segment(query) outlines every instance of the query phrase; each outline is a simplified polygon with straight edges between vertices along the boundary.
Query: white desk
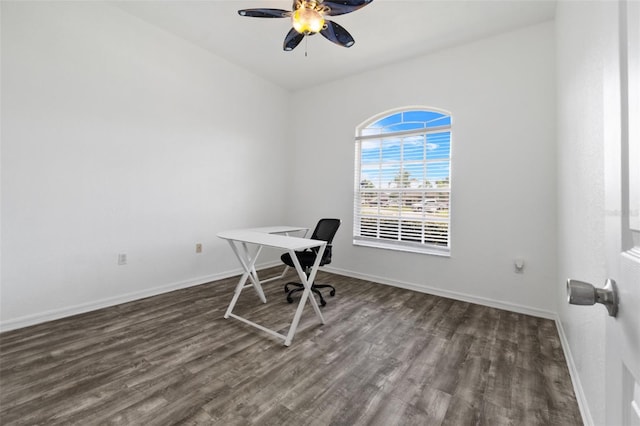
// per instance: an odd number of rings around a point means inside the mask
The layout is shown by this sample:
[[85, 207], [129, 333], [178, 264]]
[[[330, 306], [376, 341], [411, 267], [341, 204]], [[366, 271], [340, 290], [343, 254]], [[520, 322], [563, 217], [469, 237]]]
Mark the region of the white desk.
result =
[[[308, 298], [321, 323], [325, 323], [324, 319], [314, 297], [310, 297], [311, 287], [317, 273], [318, 267], [326, 246], [326, 241], [314, 240], [284, 235], [277, 235], [307, 229], [292, 227], [268, 227], [266, 228], [259, 228], [224, 231], [219, 233], [218, 237], [227, 240], [240, 263], [244, 271], [235, 289], [233, 297], [224, 316], [225, 320], [232, 317], [277, 337], [284, 339], [285, 346], [290, 346], [307, 300]], [[234, 307], [243, 289], [247, 287], [253, 287], [262, 301], [266, 304], [266, 299], [254, 265], [261, 251], [264, 246], [288, 250], [304, 289], [288, 332], [286, 336], [253, 322], [232, 313]], [[317, 256], [308, 279], [294, 252], [315, 247], [319, 248]], [[250, 250], [249, 245], [257, 247], [254, 253]], [[248, 278], [252, 284], [245, 285]]]

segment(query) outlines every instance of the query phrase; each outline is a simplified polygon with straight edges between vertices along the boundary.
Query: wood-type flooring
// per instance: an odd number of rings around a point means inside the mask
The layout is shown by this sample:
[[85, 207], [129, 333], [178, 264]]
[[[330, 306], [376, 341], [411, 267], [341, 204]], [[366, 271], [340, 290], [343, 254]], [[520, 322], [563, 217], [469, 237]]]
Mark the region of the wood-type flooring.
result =
[[[578, 425], [582, 423], [556, 327], [553, 321], [322, 272], [315, 281], [335, 284], [337, 293], [322, 310], [327, 324], [321, 325], [308, 303], [291, 347], [283, 346], [282, 341], [233, 319], [222, 319], [238, 278], [231, 278], [0, 334], [0, 424], [5, 425], [396, 425]], [[286, 303], [282, 280], [264, 285], [268, 303], [262, 304], [252, 289], [245, 289], [234, 312], [285, 334], [297, 305]], [[261, 272], [261, 278], [280, 273], [280, 267]]]

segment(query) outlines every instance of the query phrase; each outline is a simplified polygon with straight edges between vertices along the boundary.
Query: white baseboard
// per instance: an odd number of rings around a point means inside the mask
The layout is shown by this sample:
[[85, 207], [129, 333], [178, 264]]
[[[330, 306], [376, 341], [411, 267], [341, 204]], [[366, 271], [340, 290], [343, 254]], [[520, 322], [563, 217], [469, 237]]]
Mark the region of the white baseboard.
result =
[[594, 426], [593, 418], [592, 418], [583, 388], [580, 379], [571, 351], [560, 317], [556, 315], [555, 321], [561, 343], [571, 378], [574, 390], [583, 422], [585, 426]]
[[425, 285], [421, 285], [370, 275], [360, 273], [331, 267], [323, 267], [326, 271], [337, 274], [378, 283], [434, 295], [495, 308], [552, 320], [556, 319], [556, 313], [549, 311], [530, 307], [517, 304], [490, 299], [458, 292], [450, 291]]
[[[136, 292], [128, 293], [86, 303], [38, 313], [8, 320], [0, 323], [0, 333], [70, 316], [137, 300], [180, 289], [228, 278], [239, 274], [243, 271], [238, 268], [233, 270], [196, 278], [181, 282], [173, 283]], [[449, 291], [438, 288], [395, 280], [331, 267], [322, 267], [326, 271], [340, 275], [366, 280], [378, 283], [467, 302], [479, 304], [496, 308], [539, 317], [556, 320], [556, 313], [511, 303], [498, 301], [462, 293]], [[262, 269], [280, 265], [278, 261], [262, 264], [256, 268]]]
[[148, 297], [213, 281], [226, 278], [234, 274], [222, 274], [209, 275], [190, 280], [147, 289], [143, 290], [119, 295], [85, 303], [47, 311], [20, 317], [0, 323], [0, 331], [4, 332], [63, 318], [108, 307], [137, 300]]
[[[199, 277], [184, 281], [124, 294], [114, 296], [94, 301], [24, 316], [0, 322], [0, 332], [4, 332], [63, 318], [137, 300], [173, 291], [227, 278], [241, 274], [242, 270], [238, 267], [237, 269], [220, 273]], [[257, 266], [258, 270], [282, 264], [274, 261]]]

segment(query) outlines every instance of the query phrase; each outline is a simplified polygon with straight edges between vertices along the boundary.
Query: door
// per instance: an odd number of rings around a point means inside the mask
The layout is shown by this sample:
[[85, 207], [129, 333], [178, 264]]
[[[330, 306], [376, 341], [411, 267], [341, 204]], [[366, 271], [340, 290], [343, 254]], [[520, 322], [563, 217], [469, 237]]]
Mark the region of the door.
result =
[[617, 283], [620, 303], [617, 318], [608, 317], [606, 327], [606, 412], [607, 426], [626, 425], [640, 426], [640, 66], [640, 2], [636, 0], [609, 3], [605, 17], [612, 39], [608, 46], [604, 65], [605, 179], [605, 231], [608, 275]]

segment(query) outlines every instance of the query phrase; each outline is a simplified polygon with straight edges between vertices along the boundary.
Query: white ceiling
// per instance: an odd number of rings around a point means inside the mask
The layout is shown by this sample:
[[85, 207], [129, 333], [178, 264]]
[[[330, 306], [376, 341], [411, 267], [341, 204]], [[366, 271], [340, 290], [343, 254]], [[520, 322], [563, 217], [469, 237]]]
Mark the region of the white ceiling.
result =
[[289, 90], [320, 84], [394, 62], [422, 55], [436, 50], [553, 19], [555, 12], [555, 0], [377, 0], [355, 12], [330, 18], [348, 30], [357, 42], [350, 48], [339, 47], [318, 35], [307, 38], [307, 56], [305, 56], [305, 40], [293, 52], [284, 52], [282, 48], [284, 37], [291, 27], [290, 19], [265, 19], [242, 17], [237, 14], [238, 9], [262, 7], [291, 10], [292, 0], [128, 0], [113, 2], [120, 8], [131, 14], [193, 43], [231, 62], [241, 66]]

